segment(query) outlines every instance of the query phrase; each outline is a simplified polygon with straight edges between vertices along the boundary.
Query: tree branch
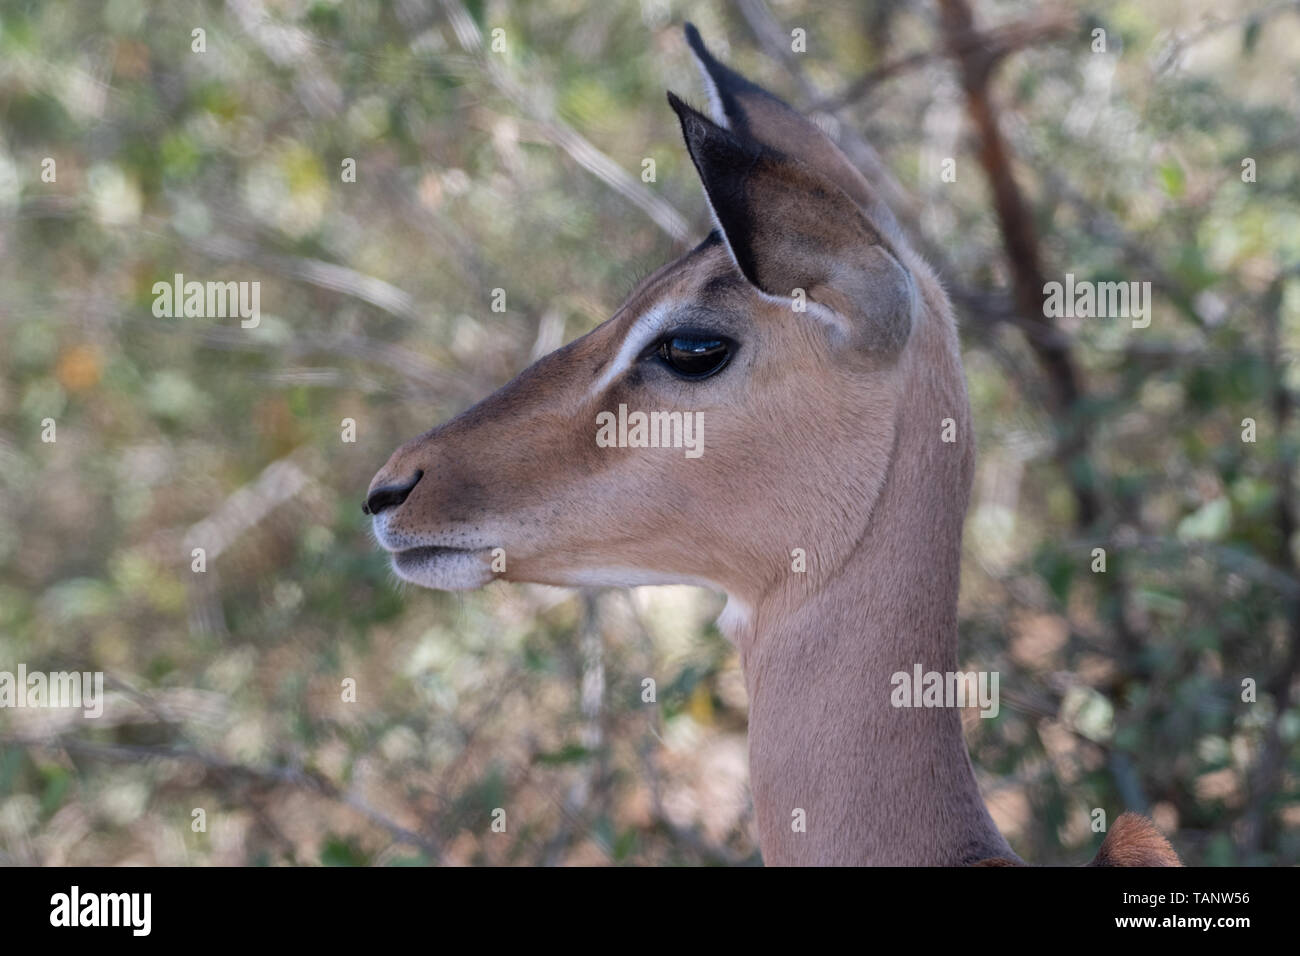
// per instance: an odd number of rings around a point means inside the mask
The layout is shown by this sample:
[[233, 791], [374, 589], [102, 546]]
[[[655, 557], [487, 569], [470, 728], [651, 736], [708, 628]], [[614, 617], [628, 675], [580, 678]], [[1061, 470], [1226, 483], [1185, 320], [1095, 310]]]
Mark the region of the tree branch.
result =
[[650, 190], [582, 136], [542, 106], [510, 76], [505, 67], [490, 54], [484, 54], [481, 32], [461, 0], [441, 0], [461, 49], [476, 59], [495, 87], [518, 107], [549, 139], [610, 188], [642, 210], [675, 242], [686, 244], [692, 236], [692, 230], [686, 219], [668, 202]]

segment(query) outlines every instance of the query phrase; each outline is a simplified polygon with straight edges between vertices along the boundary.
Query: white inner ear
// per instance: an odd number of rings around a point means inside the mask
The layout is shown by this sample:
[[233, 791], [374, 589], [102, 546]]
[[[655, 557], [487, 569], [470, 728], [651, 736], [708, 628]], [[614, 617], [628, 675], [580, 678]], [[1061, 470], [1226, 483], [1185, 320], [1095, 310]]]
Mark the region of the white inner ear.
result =
[[717, 125], [725, 129], [731, 129], [717, 88], [705, 64], [692, 49], [692, 56], [700, 73], [708, 100], [710, 117]]
[[826, 326], [831, 331], [835, 344], [842, 344], [848, 341], [853, 331], [851, 320], [830, 308], [805, 297], [802, 313], [794, 313], [794, 298], [769, 294], [760, 289], [754, 290], [765, 300], [789, 309], [793, 313], [810, 317]]
[[[805, 300], [803, 313], [810, 316], [828, 326], [837, 337], [837, 341], [846, 341], [852, 332], [852, 325], [850, 320], [831, 309], [809, 299]], [[707, 188], [703, 184], [701, 175], [702, 189], [716, 230], [722, 238], [722, 242], [738, 274], [744, 277], [744, 272], [741, 268], [730, 240], [718, 217]], [[767, 301], [782, 305], [794, 312], [794, 296], [777, 296], [766, 292], [746, 280], [758, 295]]]

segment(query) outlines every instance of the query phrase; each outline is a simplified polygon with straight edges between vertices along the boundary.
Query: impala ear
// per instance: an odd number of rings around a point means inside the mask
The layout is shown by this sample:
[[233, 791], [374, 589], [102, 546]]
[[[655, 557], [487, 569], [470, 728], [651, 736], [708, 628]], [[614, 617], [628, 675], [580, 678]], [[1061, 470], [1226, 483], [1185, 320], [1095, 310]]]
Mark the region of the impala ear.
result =
[[716, 59], [706, 47], [696, 27], [688, 21], [684, 26], [684, 32], [699, 69], [709, 100], [711, 118], [719, 125], [748, 135], [748, 117], [740, 101], [741, 95], [748, 98], [765, 97], [775, 100], [774, 96]]
[[838, 186], [865, 210], [875, 225], [891, 237], [900, 237], [900, 231], [893, 215], [858, 169], [817, 125], [772, 94], [717, 60], [707, 48], [694, 24], [685, 23], [684, 32], [704, 81], [714, 122], [796, 159], [817, 170]]
[[812, 313], [824, 308], [853, 344], [892, 354], [902, 348], [910, 332], [917, 289], [910, 275], [863, 212], [843, 190], [819, 172], [749, 138], [719, 126], [669, 92], [668, 99], [679, 118], [690, 155], [700, 177], [720, 231], [740, 271], [761, 293], [798, 303], [801, 290]]

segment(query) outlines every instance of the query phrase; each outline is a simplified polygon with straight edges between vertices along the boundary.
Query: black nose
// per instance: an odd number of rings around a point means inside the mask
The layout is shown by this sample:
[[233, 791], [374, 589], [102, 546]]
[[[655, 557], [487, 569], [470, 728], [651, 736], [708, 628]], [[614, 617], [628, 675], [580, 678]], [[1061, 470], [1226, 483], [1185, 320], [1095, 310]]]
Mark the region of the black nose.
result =
[[406, 499], [425, 473], [421, 470], [417, 470], [412, 478], [407, 483], [382, 486], [370, 493], [362, 508], [364, 514], [377, 515], [387, 508], [401, 505]]

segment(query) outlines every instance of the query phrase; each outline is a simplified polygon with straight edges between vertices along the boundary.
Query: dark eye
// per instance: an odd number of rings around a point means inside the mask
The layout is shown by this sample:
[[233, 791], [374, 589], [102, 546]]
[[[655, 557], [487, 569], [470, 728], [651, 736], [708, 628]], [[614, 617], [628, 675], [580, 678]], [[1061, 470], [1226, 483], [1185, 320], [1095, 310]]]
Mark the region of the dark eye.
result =
[[732, 354], [732, 343], [720, 338], [686, 335], [678, 335], [664, 338], [657, 349], [658, 357], [676, 374], [689, 379], [700, 379], [710, 376], [725, 366]]

